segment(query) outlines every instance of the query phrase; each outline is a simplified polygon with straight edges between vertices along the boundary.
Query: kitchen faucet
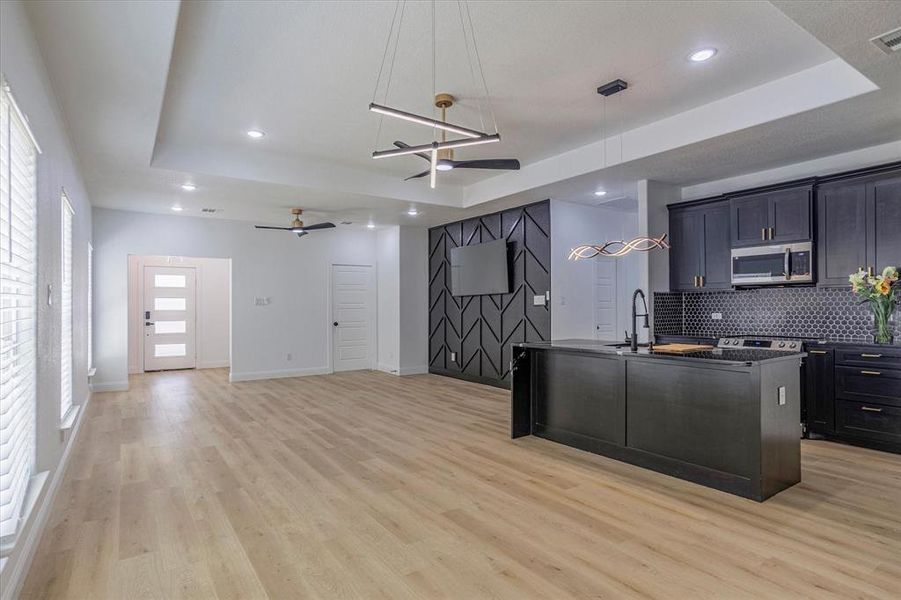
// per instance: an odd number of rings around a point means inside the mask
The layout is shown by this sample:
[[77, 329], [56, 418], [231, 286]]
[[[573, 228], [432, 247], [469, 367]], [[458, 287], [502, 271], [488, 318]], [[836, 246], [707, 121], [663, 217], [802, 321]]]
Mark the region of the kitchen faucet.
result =
[[[639, 287], [633, 292], [631, 311], [631, 322], [632, 326], [631, 341], [631, 352], [637, 352], [638, 347], [637, 324], [637, 317], [643, 317], [644, 321], [644, 328], [649, 330], [649, 312], [644, 293]], [[636, 299], [639, 295], [641, 297], [644, 307], [644, 314], [638, 314], [636, 310], [635, 303]]]

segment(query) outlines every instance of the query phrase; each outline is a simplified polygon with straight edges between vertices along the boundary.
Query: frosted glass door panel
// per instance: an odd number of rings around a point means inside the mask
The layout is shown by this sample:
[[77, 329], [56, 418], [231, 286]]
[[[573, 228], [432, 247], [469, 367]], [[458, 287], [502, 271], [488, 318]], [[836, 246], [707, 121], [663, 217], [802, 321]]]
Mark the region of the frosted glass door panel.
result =
[[185, 288], [187, 284], [187, 277], [184, 275], [156, 274], [154, 277], [154, 287], [159, 288]]
[[154, 300], [154, 305], [153, 310], [158, 311], [185, 311], [187, 304], [187, 298], [182, 298], [155, 297]]
[[154, 324], [154, 333], [159, 334], [181, 334], [186, 333], [186, 321], [156, 321]]
[[184, 357], [186, 354], [186, 344], [155, 344], [154, 357], [158, 358], [169, 357]]

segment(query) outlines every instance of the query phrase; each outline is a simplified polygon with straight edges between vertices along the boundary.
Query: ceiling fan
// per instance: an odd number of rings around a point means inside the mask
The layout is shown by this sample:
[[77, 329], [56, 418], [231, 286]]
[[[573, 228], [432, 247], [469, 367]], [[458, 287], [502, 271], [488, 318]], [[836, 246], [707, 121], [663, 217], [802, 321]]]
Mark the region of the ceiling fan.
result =
[[[505, 170], [520, 170], [520, 162], [516, 159], [491, 159], [469, 160], [454, 160], [454, 148], [446, 148], [437, 150], [437, 163], [435, 167], [437, 171], [448, 171], [459, 168], [474, 169]], [[451, 95], [446, 93], [440, 93], [435, 96], [435, 106], [441, 109], [441, 122], [446, 123], [446, 110], [453, 106], [455, 98]], [[405, 178], [406, 181], [427, 176], [431, 171], [431, 167], [420, 173]], [[415, 155], [425, 160], [431, 164], [431, 156], [424, 152], [416, 152]], [[402, 149], [411, 147], [402, 141], [395, 141], [394, 146]], [[447, 131], [442, 129], [442, 142], [446, 142]]]
[[290, 227], [283, 227], [256, 225], [255, 228], [260, 229], [277, 230], [293, 232], [299, 237], [306, 235], [312, 231], [333, 228], [336, 226], [330, 222], [320, 223], [304, 227], [304, 223], [300, 220], [300, 216], [303, 212], [303, 209], [295, 208], [290, 211], [294, 218]]

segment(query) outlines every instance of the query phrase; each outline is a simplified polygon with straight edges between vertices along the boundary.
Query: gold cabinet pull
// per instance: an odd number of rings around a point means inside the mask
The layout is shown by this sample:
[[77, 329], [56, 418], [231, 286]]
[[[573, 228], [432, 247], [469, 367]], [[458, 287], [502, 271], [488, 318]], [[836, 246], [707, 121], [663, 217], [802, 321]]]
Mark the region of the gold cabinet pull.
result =
[[827, 351], [823, 350], [809, 350], [808, 353], [813, 354], [827, 354]]
[[874, 412], [881, 413], [883, 409], [881, 408], [871, 407], [867, 406], [863, 406], [862, 405], [861, 410], [870, 412]]
[[700, 287], [704, 287], [705, 283], [705, 276], [701, 275], [699, 278]]
[[882, 357], [882, 354], [881, 354], [862, 353], [860, 356], [864, 358], [878, 358]]
[[867, 270], [868, 276], [873, 277], [875, 274], [875, 268], [871, 266], [867, 268]]
[[862, 374], [879, 376], [882, 373], [878, 371], [866, 370], [861, 370], [860, 373]]
[[771, 241], [774, 237], [774, 229], [775, 228], [771, 227], [769, 229], [769, 238]]
[[762, 240], [766, 240], [767, 238], [767, 228], [762, 228], [761, 231], [761, 238]]

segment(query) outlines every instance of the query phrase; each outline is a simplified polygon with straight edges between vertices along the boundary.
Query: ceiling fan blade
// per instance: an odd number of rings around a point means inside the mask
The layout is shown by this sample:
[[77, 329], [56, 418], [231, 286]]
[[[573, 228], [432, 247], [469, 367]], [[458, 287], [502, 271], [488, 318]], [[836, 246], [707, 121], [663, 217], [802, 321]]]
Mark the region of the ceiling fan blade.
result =
[[422, 172], [408, 177], [403, 180], [407, 181], [412, 179], [419, 178], [429, 175], [431, 171], [427, 170]]
[[[401, 141], [394, 141], [394, 145], [399, 148], [407, 148], [411, 146]], [[429, 155], [425, 153], [414, 153], [415, 155], [420, 157], [427, 161], [431, 162], [431, 159]]]
[[453, 163], [454, 168], [486, 169], [503, 170], [520, 170], [520, 162], [516, 159], [483, 159], [481, 160], [455, 161]]
[[323, 222], [325, 223], [320, 223], [308, 226], [302, 228], [304, 232], [306, 232], [323, 229], [333, 228], [336, 226], [330, 222]]
[[277, 230], [292, 231], [292, 227], [285, 227], [265, 226], [255, 225], [255, 228], [260, 229]]

